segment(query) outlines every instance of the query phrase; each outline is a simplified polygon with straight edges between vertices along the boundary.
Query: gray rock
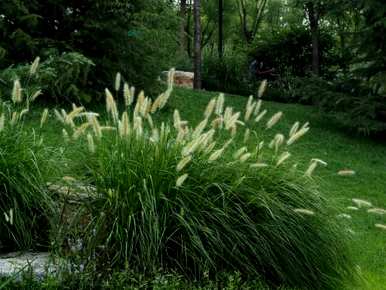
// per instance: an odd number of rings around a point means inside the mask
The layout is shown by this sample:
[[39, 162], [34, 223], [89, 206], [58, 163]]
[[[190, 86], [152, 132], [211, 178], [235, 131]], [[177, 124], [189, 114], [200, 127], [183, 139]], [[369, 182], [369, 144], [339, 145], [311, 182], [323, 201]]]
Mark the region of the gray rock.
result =
[[32, 270], [32, 272], [36, 278], [42, 278], [46, 276], [46, 274], [55, 272], [55, 266], [50, 260], [49, 253], [36, 253], [28, 252], [24, 253], [18, 252], [10, 253], [4, 255], [0, 255], [0, 277], [7, 277], [15, 275], [17, 277], [24, 271]]

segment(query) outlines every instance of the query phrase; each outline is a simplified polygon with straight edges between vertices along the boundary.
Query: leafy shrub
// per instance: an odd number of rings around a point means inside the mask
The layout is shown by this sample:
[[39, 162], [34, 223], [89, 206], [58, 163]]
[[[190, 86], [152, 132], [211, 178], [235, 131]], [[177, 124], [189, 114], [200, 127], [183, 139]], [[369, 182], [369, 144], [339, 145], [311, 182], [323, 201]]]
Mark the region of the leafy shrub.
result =
[[21, 103], [21, 88], [16, 84], [14, 90], [14, 104], [10, 106], [3, 103], [0, 118], [0, 182], [1, 186], [0, 207], [1, 216], [0, 221], [0, 251], [28, 249], [34, 247], [48, 246], [49, 222], [50, 218], [54, 213], [54, 205], [46, 186], [48, 172], [53, 175], [52, 167], [48, 161], [49, 153], [42, 143], [42, 139], [35, 133], [25, 131], [23, 127], [23, 120], [27, 111]]
[[[83, 148], [75, 159], [83, 161], [85, 181], [95, 187], [91, 201], [84, 206], [88, 222], [78, 236], [84, 246], [75, 251], [75, 256], [81, 258], [81, 264], [105, 274], [108, 269], [126, 268], [151, 274], [160, 269], [177, 271], [193, 279], [203, 279], [204, 275], [214, 276], [218, 273], [240, 271], [243, 278], [251, 279], [262, 278], [275, 285], [281, 284], [318, 289], [336, 289], [351, 272], [351, 264], [347, 255], [344, 239], [326, 201], [313, 186], [311, 175], [316, 166], [324, 161], [314, 159], [305, 174], [299, 171], [288, 162], [289, 146], [309, 130], [308, 125], [294, 124], [288, 139], [278, 133], [269, 145], [248, 143], [249, 129], [242, 130], [240, 114], [229, 107], [224, 108], [224, 99], [222, 95], [210, 101], [205, 112], [203, 122], [191, 129], [175, 110], [173, 128], [164, 123], [160, 125], [153, 121], [154, 113], [165, 105], [171, 90], [152, 102], [141, 93], [132, 112], [125, 110], [120, 117], [116, 104], [110, 92], [106, 89], [106, 108], [110, 118], [104, 126], [100, 124], [95, 114], [84, 114], [83, 108], [76, 108], [70, 113], [57, 114], [59, 119], [67, 125], [65, 136], [71, 136], [70, 145], [82, 143]], [[250, 99], [247, 104], [244, 122], [249, 126], [262, 119], [266, 112], [260, 109], [261, 102]], [[246, 142], [245, 147], [237, 148], [232, 144], [233, 134], [242, 134]], [[282, 114], [278, 112], [267, 121], [265, 128], [270, 129], [278, 122]], [[84, 123], [69, 127], [73, 119], [82, 116], [87, 116]], [[131, 105], [132, 95], [125, 89], [126, 105]]]
[[[25, 84], [24, 91], [26, 95], [30, 95], [39, 90], [43, 91], [46, 100], [50, 100], [63, 101], [64, 98], [67, 101], [76, 101], [87, 102], [91, 101], [91, 96], [83, 90], [87, 82], [90, 69], [94, 64], [91, 60], [78, 53], [64, 53], [61, 55], [56, 55], [52, 54], [38, 66], [36, 72], [30, 74], [31, 65], [27, 64], [12, 66], [0, 72], [0, 95], [8, 95], [11, 90], [13, 82], [18, 78]], [[34, 61], [37, 62], [39, 58]]]
[[[0, 8], [2, 15], [0, 22], [0, 70], [12, 64], [22, 64], [27, 62], [35, 56], [43, 56], [51, 53], [52, 48], [60, 54], [67, 52], [78, 52], [94, 62], [96, 66], [90, 73], [88, 86], [97, 89], [101, 89], [108, 85], [104, 80], [110, 80], [112, 75], [118, 71], [138, 88], [146, 86], [156, 87], [160, 72], [172, 66], [177, 44], [178, 19], [171, 6], [170, 1], [162, 0], [125, 0], [117, 1], [103, 0], [91, 1], [85, 0], [71, 1], [61, 0], [44, 2], [22, 0], [18, 1], [0, 1]], [[67, 84], [62, 84], [61, 88], [68, 88]], [[79, 79], [84, 79], [81, 73]]]
[[216, 55], [210, 54], [208, 53], [204, 54], [203, 67], [202, 76], [203, 74], [203, 87], [208, 90], [225, 92], [229, 93], [247, 95], [253, 93], [256, 88], [255, 80], [249, 75], [249, 65], [246, 52], [239, 50], [234, 51], [227, 51], [221, 59]]

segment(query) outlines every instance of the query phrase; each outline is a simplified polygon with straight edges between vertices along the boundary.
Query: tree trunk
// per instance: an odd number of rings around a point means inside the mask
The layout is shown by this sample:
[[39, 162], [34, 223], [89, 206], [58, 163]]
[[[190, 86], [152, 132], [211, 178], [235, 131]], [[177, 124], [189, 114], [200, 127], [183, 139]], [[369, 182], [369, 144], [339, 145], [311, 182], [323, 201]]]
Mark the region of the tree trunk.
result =
[[180, 10], [179, 14], [181, 18], [180, 35], [180, 48], [183, 55], [184, 55], [187, 50], [187, 36], [186, 32], [187, 20], [187, 0], [180, 0]]
[[202, 59], [201, 50], [201, 15], [200, 11], [201, 5], [200, 0], [194, 0], [194, 89], [201, 89], [202, 85], [201, 76], [201, 61], [202, 63], [201, 57]]
[[219, 15], [218, 23], [218, 33], [219, 31], [218, 40], [218, 55], [220, 59], [223, 57], [223, 17], [224, 9], [223, 4], [223, 0], [219, 0], [218, 9], [218, 17]]
[[315, 4], [311, 2], [310, 1], [307, 5], [307, 10], [310, 24], [310, 28], [312, 39], [312, 71], [315, 76], [319, 76], [320, 65], [320, 61], [319, 36], [319, 12], [317, 7], [315, 7]]

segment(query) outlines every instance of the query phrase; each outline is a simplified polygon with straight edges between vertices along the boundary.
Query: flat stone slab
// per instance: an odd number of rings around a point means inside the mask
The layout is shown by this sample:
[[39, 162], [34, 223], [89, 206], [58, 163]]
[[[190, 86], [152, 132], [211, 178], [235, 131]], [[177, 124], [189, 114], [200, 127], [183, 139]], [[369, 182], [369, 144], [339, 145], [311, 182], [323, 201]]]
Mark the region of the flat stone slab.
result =
[[45, 277], [47, 273], [51, 273], [55, 270], [53, 265], [50, 261], [50, 257], [49, 253], [43, 252], [39, 253], [27, 252], [23, 253], [19, 252], [7, 253], [9, 254], [0, 255], [0, 277], [8, 277], [14, 275], [18, 276], [24, 271], [32, 270], [33, 273], [36, 278], [41, 278]]

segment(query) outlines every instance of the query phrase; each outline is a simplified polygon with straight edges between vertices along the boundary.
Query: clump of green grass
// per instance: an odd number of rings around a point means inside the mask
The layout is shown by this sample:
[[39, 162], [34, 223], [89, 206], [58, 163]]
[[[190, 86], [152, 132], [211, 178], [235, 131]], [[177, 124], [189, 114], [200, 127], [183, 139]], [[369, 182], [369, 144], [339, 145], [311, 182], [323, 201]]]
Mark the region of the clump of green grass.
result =
[[[101, 125], [96, 115], [76, 106], [68, 114], [64, 111], [56, 113], [59, 119], [68, 126], [63, 132], [67, 142], [84, 144], [79, 153], [84, 167], [86, 181], [97, 189], [92, 201], [86, 204], [89, 220], [82, 235], [83, 247], [78, 254], [83, 255], [82, 262], [103, 272], [112, 268], [128, 268], [152, 274], [160, 269], [177, 271], [193, 279], [202, 279], [205, 275], [214, 276], [218, 273], [239, 271], [245, 279], [258, 277], [272, 284], [321, 289], [335, 289], [341, 286], [344, 280], [352, 276], [352, 267], [341, 231], [327, 202], [317, 190], [312, 179], [313, 170], [326, 163], [319, 159], [312, 159], [306, 172], [299, 172], [291, 161], [290, 149], [294, 142], [308, 132], [308, 124], [295, 123], [288, 134], [277, 133], [272, 140], [264, 140], [264, 135], [252, 129], [262, 123], [267, 112], [261, 108], [261, 101], [250, 98], [243, 113], [234, 111], [232, 107], [226, 107], [223, 94], [210, 101], [203, 115], [203, 120], [194, 128], [189, 127], [189, 123], [182, 119], [178, 111], [174, 112], [172, 125], [154, 122], [152, 116], [165, 105], [172, 89], [169, 83], [169, 90], [153, 102], [141, 93], [134, 105], [134, 111], [126, 110], [120, 115], [112, 94], [106, 89], [106, 107], [110, 117], [106, 124]], [[263, 130], [272, 130], [280, 120], [282, 113], [278, 112], [264, 122]], [[128, 108], [133, 102], [133, 93], [124, 86], [125, 101]], [[246, 144], [239, 149], [233, 143], [236, 134], [242, 134]], [[247, 141], [254, 134], [259, 135], [261, 140], [252, 149]], [[76, 125], [76, 118], [85, 119], [83, 123]]]
[[0, 251], [27, 249], [44, 245], [48, 246], [49, 218], [53, 212], [53, 202], [46, 188], [47, 176], [50, 169], [49, 154], [40, 137], [36, 132], [28, 132], [23, 128], [24, 120], [29, 108], [29, 103], [23, 99], [21, 85], [16, 79], [12, 95], [12, 104], [1, 103], [0, 126], [0, 220]]

